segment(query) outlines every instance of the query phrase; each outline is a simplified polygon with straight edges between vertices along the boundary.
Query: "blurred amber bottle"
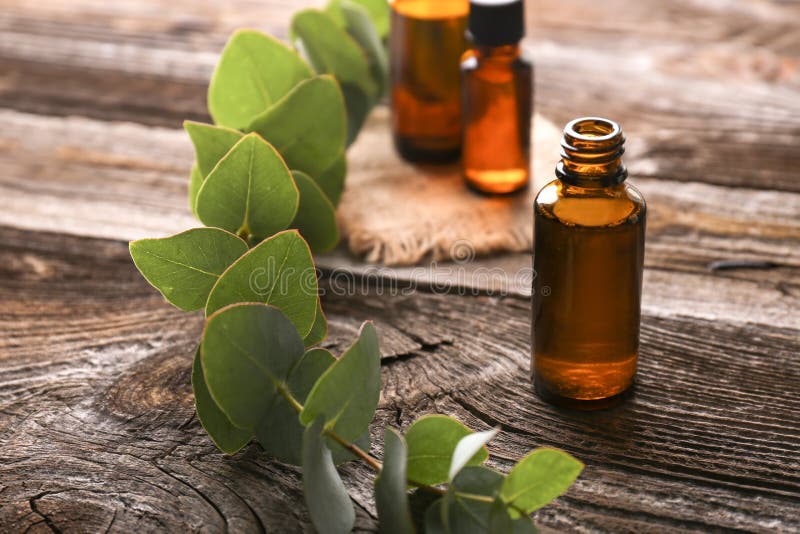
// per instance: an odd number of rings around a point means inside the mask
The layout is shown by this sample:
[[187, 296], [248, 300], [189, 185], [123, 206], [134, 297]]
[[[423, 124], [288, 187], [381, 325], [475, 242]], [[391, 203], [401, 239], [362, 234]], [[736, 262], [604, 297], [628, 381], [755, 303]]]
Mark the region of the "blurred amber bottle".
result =
[[521, 57], [519, 42], [524, 35], [524, 0], [499, 1], [495, 0], [471, 0], [468, 36], [474, 47], [464, 54], [461, 65], [464, 125], [462, 151], [463, 174], [468, 185], [481, 192], [499, 194], [515, 192], [529, 184], [530, 122], [532, 107], [532, 93], [533, 71], [531, 64]]
[[560, 160], [556, 169], [557, 178], [538, 193], [534, 207], [533, 357], [532, 364], [535, 389], [540, 396], [557, 404], [590, 409], [613, 405], [632, 386], [637, 367], [639, 340], [641, 289], [644, 253], [646, 204], [640, 192], [625, 182], [627, 172], [622, 160], [624, 137], [618, 124], [602, 118], [580, 118], [565, 126]]
[[393, 0], [391, 4], [392, 12], [390, 44], [391, 76], [392, 124], [395, 144], [399, 153], [408, 160], [422, 162], [446, 162], [456, 160], [460, 154], [461, 138], [461, 103], [459, 66], [460, 58], [466, 48], [466, 21], [469, 8], [468, 0]]

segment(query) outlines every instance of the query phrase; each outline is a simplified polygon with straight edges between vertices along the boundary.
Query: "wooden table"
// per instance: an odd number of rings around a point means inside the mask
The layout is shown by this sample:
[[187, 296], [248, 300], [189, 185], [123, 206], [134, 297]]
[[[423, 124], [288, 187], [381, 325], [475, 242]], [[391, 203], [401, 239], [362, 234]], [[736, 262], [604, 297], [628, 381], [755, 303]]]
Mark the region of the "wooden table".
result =
[[[605, 115], [622, 122], [629, 140], [629, 169], [650, 202], [640, 374], [635, 399], [614, 410], [591, 414], [563, 411], [541, 403], [529, 390], [529, 304], [525, 287], [515, 285], [508, 296], [436, 293], [423, 285], [413, 295], [389, 296], [370, 287], [363, 295], [324, 297], [333, 332], [326, 345], [338, 352], [348, 344], [361, 320], [376, 319], [383, 345], [383, 392], [372, 434], [377, 443], [382, 425], [404, 427], [421, 414], [435, 411], [455, 415], [474, 428], [503, 427], [491, 449], [495, 466], [505, 470], [526, 450], [541, 445], [562, 447], [586, 462], [587, 469], [569, 493], [535, 515], [544, 529], [585, 532], [800, 531], [800, 32], [800, 4], [783, 1], [538, 0], [529, 3], [527, 48], [537, 65], [536, 109], [557, 123], [585, 114]], [[233, 28], [254, 25], [284, 37], [291, 12], [314, 1], [242, 0], [215, 3], [192, 0], [0, 0], [0, 363], [0, 532], [188, 531], [287, 532], [309, 530], [298, 471], [267, 458], [255, 444], [230, 459], [218, 452], [197, 423], [190, 385], [190, 365], [203, 317], [172, 310], [135, 271], [127, 253], [127, 239], [177, 232], [194, 224], [185, 206], [185, 186], [193, 151], [180, 128], [182, 118], [205, 119], [205, 87], [219, 51]], [[357, 508], [359, 530], [376, 529], [371, 472], [354, 463], [343, 470]], [[365, 265], [341, 252], [319, 259], [321, 266], [364, 273]], [[500, 266], [510, 273], [531, 260], [520, 255], [480, 260], [468, 267]], [[717, 259], [769, 263], [769, 268], [708, 269]]]

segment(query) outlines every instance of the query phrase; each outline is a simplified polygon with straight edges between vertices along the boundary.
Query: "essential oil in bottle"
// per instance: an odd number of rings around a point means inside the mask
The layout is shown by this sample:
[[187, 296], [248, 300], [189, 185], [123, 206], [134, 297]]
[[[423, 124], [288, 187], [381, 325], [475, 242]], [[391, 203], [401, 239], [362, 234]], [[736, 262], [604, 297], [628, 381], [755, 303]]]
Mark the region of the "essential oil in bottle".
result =
[[539, 192], [534, 205], [534, 229], [533, 340], [532, 367], [534, 386], [538, 395], [549, 402], [580, 409], [604, 408], [616, 404], [632, 386], [637, 367], [645, 232], [646, 204], [640, 192], [625, 182], [628, 173], [622, 161], [624, 138], [620, 127], [610, 120], [590, 117], [573, 120], [565, 127], [561, 148], [561, 159], [556, 168], [556, 178]]
[[462, 79], [463, 132], [462, 155], [463, 174], [467, 184], [480, 192], [494, 194], [512, 193], [526, 187], [529, 182], [530, 152], [530, 124], [532, 109], [533, 66], [521, 56], [519, 42], [523, 38], [525, 29], [523, 0], [500, 1], [496, 0], [471, 0], [468, 29], [468, 37], [473, 47], [464, 54], [461, 65]]
[[468, 0], [394, 0], [391, 4], [390, 66], [391, 81], [392, 126], [395, 145], [401, 156], [410, 161], [435, 163], [455, 161], [460, 153], [462, 124], [459, 61], [466, 47], [465, 29], [469, 5]]

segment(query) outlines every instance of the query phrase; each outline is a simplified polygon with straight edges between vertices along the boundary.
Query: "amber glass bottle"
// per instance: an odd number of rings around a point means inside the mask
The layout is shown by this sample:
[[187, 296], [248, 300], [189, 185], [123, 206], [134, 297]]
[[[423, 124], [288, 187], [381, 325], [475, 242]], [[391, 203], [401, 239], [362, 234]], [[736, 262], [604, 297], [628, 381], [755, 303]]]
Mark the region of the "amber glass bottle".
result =
[[560, 160], [556, 169], [556, 179], [541, 190], [535, 201], [532, 370], [536, 392], [548, 401], [577, 408], [601, 408], [615, 404], [632, 385], [636, 373], [639, 342], [640, 306], [644, 251], [646, 204], [640, 192], [625, 182], [627, 172], [622, 160], [624, 138], [619, 126], [610, 120], [599, 118], [580, 118], [565, 126]]
[[532, 107], [532, 92], [533, 70], [531, 64], [521, 57], [519, 42], [524, 35], [524, 2], [520, 0], [501, 2], [485, 0], [471, 0], [468, 36], [474, 46], [462, 57], [462, 100], [464, 120], [462, 151], [463, 174], [467, 184], [480, 192], [495, 194], [511, 193], [526, 187], [529, 182], [530, 122]]
[[408, 160], [418, 162], [442, 162], [455, 161], [460, 153], [462, 127], [459, 61], [466, 47], [465, 29], [469, 5], [468, 0], [392, 0], [391, 5], [392, 11], [390, 44], [391, 74], [392, 125], [395, 144], [399, 153]]

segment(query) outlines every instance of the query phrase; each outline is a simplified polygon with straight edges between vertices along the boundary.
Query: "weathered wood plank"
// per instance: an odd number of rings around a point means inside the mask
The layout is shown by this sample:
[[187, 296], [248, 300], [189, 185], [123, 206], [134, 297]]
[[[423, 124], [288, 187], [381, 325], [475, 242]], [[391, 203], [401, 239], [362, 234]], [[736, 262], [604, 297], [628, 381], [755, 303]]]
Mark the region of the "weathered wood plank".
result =
[[[763, 1], [706, 3], [683, 0], [675, 2], [640, 1], [634, 10], [627, 1], [595, 3], [573, 0], [569, 2], [530, 2], [529, 15], [530, 36], [525, 45], [537, 64], [537, 110], [558, 124], [580, 115], [607, 115], [622, 123], [638, 153], [630, 168], [635, 174], [674, 180], [799, 191], [796, 169], [800, 167], [800, 46], [800, 9], [793, 3]], [[14, 3], [0, 22], [0, 106], [31, 112], [60, 115], [78, 114], [105, 119], [123, 119], [148, 124], [178, 126], [182, 118], [204, 118], [205, 85], [226, 35], [236, 27], [255, 25], [284, 37], [291, 11], [314, 2], [300, 4], [239, 2], [223, 12], [198, 3], [160, 11], [158, 0], [143, 3], [101, 6], [83, 0], [66, 10], [62, 2], [48, 2], [34, 10]]]
[[[616, 410], [591, 414], [563, 411], [544, 404], [531, 394], [528, 379], [529, 306], [526, 299], [459, 296], [418, 292], [404, 297], [381, 295], [374, 284], [363, 294], [324, 296], [333, 334], [327, 345], [337, 352], [346, 347], [361, 320], [376, 319], [384, 348], [383, 393], [372, 439], [379, 444], [381, 424], [403, 427], [419, 415], [434, 410], [455, 415], [478, 429], [500, 424], [504, 431], [492, 447], [494, 465], [505, 469], [526, 450], [542, 444], [563, 447], [588, 463], [586, 473], [568, 495], [537, 515], [538, 522], [555, 529], [618, 532], [794, 531], [800, 528], [795, 508], [800, 492], [799, 367], [797, 329], [645, 316], [643, 320], [641, 371], [635, 398]], [[0, 340], [0, 523], [9, 531], [85, 530], [138, 531], [172, 530], [301, 531], [307, 523], [297, 471], [268, 459], [254, 445], [230, 460], [216, 452], [194, 417], [189, 380], [191, 358], [203, 317], [170, 309], [134, 271], [124, 243], [39, 232], [33, 240], [27, 232], [0, 226], [0, 320], [4, 334]], [[375, 528], [369, 473], [355, 464], [344, 471], [358, 506], [360, 528]]]
[[[0, 117], [9, 128], [0, 132], [0, 193], [6, 204], [0, 215], [0, 224], [35, 232], [42, 230], [122, 240], [170, 234], [198, 225], [186, 208], [186, 176], [194, 152], [182, 131], [125, 123], [108, 123], [82, 118], [53, 118], [0, 110]], [[800, 318], [792, 311], [800, 294], [800, 194], [632, 178], [649, 200], [649, 214], [645, 306], [650, 313], [796, 327]], [[420, 268], [397, 269], [382, 274], [404, 280], [414, 278], [425, 284], [449, 278], [461, 286], [485, 288], [493, 281], [515, 294], [527, 295], [531, 286], [530, 259], [522, 255], [498, 260], [482, 260], [470, 265], [442, 265], [427, 274]], [[708, 264], [726, 258], [774, 262], [773, 270], [740, 270], [709, 273]], [[365, 273], [376, 269], [339, 254], [317, 259], [322, 268], [345, 268]], [[368, 156], [354, 146], [352, 164], [365, 166]], [[378, 162], [371, 162], [368, 172], [390, 172]], [[18, 131], [29, 133], [19, 138]]]

